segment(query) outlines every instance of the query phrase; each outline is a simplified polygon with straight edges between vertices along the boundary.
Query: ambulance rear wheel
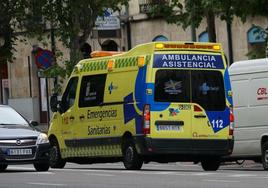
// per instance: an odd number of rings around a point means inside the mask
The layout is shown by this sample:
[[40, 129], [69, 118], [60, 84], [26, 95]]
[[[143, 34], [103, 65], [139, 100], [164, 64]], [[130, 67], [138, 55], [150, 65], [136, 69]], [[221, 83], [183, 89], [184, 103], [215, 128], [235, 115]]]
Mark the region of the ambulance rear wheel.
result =
[[51, 169], [52, 168], [64, 168], [64, 167], [66, 163], [66, 161], [61, 158], [60, 150], [58, 144], [58, 142], [54, 139], [50, 141], [51, 147], [50, 153], [50, 157], [49, 161]]
[[131, 170], [137, 170], [141, 169], [142, 165], [143, 165], [143, 161], [141, 157], [137, 152], [135, 145], [131, 139], [127, 139], [124, 145], [123, 154], [123, 162], [126, 169]]
[[203, 170], [208, 171], [214, 171], [218, 170], [218, 169], [220, 165], [220, 160], [217, 158], [213, 159], [208, 159], [201, 162], [201, 167], [202, 165]]
[[266, 141], [262, 146], [262, 162], [264, 170], [268, 170], [268, 141]]

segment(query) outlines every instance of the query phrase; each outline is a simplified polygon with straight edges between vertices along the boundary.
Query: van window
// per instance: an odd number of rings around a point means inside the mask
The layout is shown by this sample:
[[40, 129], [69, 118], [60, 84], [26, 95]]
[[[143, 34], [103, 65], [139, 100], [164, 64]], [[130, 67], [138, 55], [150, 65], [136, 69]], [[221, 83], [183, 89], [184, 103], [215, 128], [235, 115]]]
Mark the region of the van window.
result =
[[78, 77], [74, 77], [70, 79], [67, 86], [65, 91], [62, 97], [61, 108], [61, 112], [63, 113], [67, 111], [71, 106], [73, 106], [75, 100], [77, 85], [78, 81]]
[[84, 76], [82, 79], [80, 91], [79, 103], [79, 107], [87, 107], [101, 105], [99, 104], [103, 103], [104, 91], [105, 86], [106, 74], [102, 74], [100, 75]]
[[159, 70], [156, 72], [155, 83], [155, 101], [162, 102], [189, 102], [190, 100], [190, 71], [188, 70]]
[[192, 93], [192, 102], [195, 103], [199, 104], [201, 106], [206, 110], [211, 111], [223, 111], [226, 107], [224, 86], [222, 73], [219, 71], [208, 71], [204, 70], [200, 71], [196, 70], [195, 71], [191, 71]]

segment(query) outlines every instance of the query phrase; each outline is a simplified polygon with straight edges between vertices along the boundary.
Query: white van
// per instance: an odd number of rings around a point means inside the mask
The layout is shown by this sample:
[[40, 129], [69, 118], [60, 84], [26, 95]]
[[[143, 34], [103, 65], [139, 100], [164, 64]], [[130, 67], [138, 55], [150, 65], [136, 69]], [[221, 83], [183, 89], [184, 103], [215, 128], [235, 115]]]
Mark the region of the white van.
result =
[[233, 152], [231, 158], [235, 160], [244, 160], [248, 159], [260, 162], [262, 162], [264, 170], [268, 170], [268, 58], [263, 59], [248, 60], [236, 62], [230, 66], [229, 71], [233, 96], [235, 127], [234, 134], [235, 140]]

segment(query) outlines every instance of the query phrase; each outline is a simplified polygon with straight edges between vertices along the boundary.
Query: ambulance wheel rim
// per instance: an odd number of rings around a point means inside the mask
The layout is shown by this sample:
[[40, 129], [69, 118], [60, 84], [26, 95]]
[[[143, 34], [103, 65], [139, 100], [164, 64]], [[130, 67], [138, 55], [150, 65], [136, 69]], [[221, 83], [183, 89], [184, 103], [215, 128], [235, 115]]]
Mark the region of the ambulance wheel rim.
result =
[[268, 165], [268, 150], [265, 150], [264, 159], [265, 157], [265, 161]]
[[51, 162], [53, 162], [57, 161], [58, 155], [57, 154], [57, 150], [56, 146], [53, 146], [50, 153], [50, 158]]
[[54, 168], [63, 168], [65, 166], [66, 162], [65, 160], [61, 159], [60, 151], [58, 146], [57, 143], [57, 142], [52, 141], [51, 143], [52, 147], [50, 151], [50, 157], [49, 162], [51, 167]]
[[131, 163], [133, 160], [133, 156], [134, 152], [132, 147], [128, 147], [126, 151], [125, 157], [126, 161], [126, 162]]

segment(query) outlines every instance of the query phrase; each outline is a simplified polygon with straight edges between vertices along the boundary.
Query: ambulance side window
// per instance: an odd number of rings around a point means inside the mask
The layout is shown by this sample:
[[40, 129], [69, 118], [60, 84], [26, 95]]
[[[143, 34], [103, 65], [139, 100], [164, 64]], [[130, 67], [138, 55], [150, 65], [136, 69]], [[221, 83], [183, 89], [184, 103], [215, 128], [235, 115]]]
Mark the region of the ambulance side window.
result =
[[104, 91], [106, 78], [106, 74], [100, 74], [102, 75], [98, 75], [86, 76], [82, 77], [80, 92], [79, 103], [79, 107], [86, 107], [97, 106], [103, 103]]
[[67, 86], [65, 91], [62, 97], [61, 108], [61, 112], [63, 113], [67, 111], [71, 106], [73, 106], [75, 100], [77, 85], [78, 81], [78, 77], [74, 77], [70, 79]]

